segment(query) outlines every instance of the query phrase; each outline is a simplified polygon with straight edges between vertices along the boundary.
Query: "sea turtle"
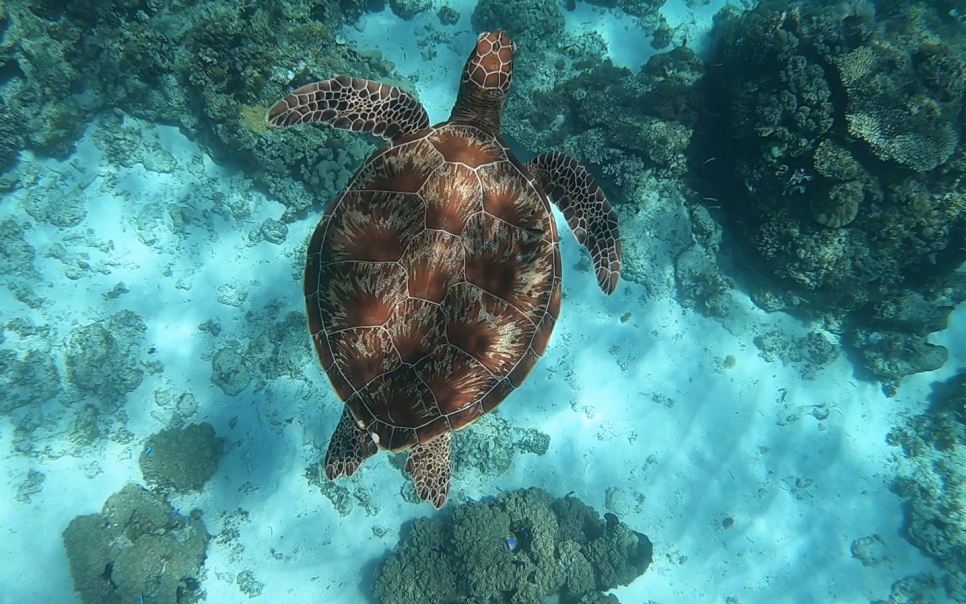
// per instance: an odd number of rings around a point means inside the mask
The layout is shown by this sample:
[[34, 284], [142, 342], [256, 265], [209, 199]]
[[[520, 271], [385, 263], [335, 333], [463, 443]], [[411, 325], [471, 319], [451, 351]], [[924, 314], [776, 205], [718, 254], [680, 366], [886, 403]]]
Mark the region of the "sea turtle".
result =
[[449, 120], [431, 127], [426, 111], [415, 98], [393, 86], [342, 76], [300, 87], [268, 110], [267, 121], [278, 128], [320, 122], [339, 129], [372, 134], [390, 141], [371, 156], [329, 206], [309, 242], [304, 280], [308, 325], [321, 364], [345, 406], [324, 460], [328, 479], [352, 475], [376, 450], [410, 451], [405, 468], [414, 481], [419, 498], [441, 508], [449, 493], [451, 435], [497, 407], [527, 377], [546, 347], [560, 310], [562, 269], [557, 230], [549, 203], [557, 204], [577, 238], [590, 251], [600, 288], [608, 295], [617, 287], [622, 258], [617, 216], [590, 174], [571, 157], [551, 151], [522, 164], [499, 135], [503, 106], [510, 86], [515, 45], [504, 31], [480, 34], [463, 70], [457, 99]]

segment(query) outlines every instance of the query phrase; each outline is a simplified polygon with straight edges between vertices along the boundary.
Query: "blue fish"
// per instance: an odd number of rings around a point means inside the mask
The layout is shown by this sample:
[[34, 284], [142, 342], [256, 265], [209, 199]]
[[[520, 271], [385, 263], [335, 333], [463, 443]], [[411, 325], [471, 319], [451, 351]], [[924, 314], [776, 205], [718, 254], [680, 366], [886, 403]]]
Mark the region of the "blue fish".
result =
[[147, 457], [152, 453], [153, 449], [152, 447], [148, 447], [145, 452], [143, 457]]
[[501, 487], [497, 486], [496, 485], [496, 490], [501, 493], [504, 493], [503, 489]]
[[506, 540], [506, 544], [509, 551], [514, 551], [517, 546], [517, 542], [516, 540], [511, 538]]

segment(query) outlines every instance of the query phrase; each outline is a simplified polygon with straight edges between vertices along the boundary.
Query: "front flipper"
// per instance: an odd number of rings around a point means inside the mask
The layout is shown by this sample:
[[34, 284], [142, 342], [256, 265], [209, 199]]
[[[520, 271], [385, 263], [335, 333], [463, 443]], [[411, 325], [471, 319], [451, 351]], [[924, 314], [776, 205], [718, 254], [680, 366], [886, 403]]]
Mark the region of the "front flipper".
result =
[[268, 112], [266, 118], [271, 125], [278, 127], [287, 127], [308, 123], [325, 123], [337, 129], [370, 134], [391, 141], [429, 127], [429, 119], [425, 110], [417, 100], [399, 88], [368, 80], [338, 76], [333, 79], [302, 86], [274, 105]]
[[325, 459], [325, 472], [328, 479], [333, 480], [342, 476], [350, 476], [356, 472], [365, 459], [375, 454], [378, 449], [370, 434], [365, 430], [359, 427], [347, 405], [330, 441]]
[[592, 257], [599, 286], [607, 294], [613, 293], [618, 285], [622, 259], [622, 251], [618, 226], [618, 217], [591, 175], [574, 159], [559, 152], [549, 152], [538, 156], [526, 164], [551, 201], [561, 210], [578, 242], [584, 245]]
[[428, 501], [433, 504], [436, 509], [440, 509], [445, 502], [449, 492], [451, 470], [450, 453], [451, 433], [447, 432], [424, 444], [418, 444], [412, 447], [404, 470], [411, 476], [415, 484], [417, 494], [421, 500]]

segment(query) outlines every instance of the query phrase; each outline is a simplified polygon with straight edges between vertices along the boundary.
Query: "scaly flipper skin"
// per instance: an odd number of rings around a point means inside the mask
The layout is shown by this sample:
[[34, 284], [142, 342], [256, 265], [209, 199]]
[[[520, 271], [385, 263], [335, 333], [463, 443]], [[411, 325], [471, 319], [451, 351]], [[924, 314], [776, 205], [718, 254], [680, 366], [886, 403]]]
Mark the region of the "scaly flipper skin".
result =
[[421, 500], [431, 502], [436, 509], [440, 509], [445, 502], [449, 492], [451, 468], [450, 453], [451, 433], [447, 432], [425, 444], [417, 444], [412, 447], [405, 467], [406, 472], [410, 475], [415, 485], [417, 494]]
[[340, 420], [331, 438], [325, 459], [325, 472], [328, 479], [333, 480], [342, 476], [351, 476], [356, 472], [365, 459], [375, 454], [378, 449], [370, 434], [365, 430], [357, 425], [349, 408], [345, 407]]
[[361, 133], [367, 133], [391, 141], [427, 128], [430, 122], [426, 111], [416, 99], [396, 87], [362, 79], [338, 76], [333, 79], [314, 83], [299, 88], [273, 106], [268, 112], [266, 118], [271, 125], [277, 127], [288, 127], [308, 123], [324, 123], [338, 129]]
[[612, 294], [616, 289], [619, 280], [622, 258], [622, 251], [618, 226], [618, 217], [591, 175], [574, 159], [557, 151], [538, 155], [526, 165], [552, 202], [561, 210], [578, 242], [584, 245], [592, 257], [599, 286], [605, 294]]

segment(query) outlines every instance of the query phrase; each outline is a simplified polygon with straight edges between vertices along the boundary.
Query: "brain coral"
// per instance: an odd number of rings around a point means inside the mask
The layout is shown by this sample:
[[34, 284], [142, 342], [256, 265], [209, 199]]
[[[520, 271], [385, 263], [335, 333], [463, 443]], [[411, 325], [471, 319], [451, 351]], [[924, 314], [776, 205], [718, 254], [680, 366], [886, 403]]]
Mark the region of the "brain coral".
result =
[[844, 226], [852, 222], [858, 213], [859, 205], [864, 197], [864, 189], [862, 183], [855, 181], [836, 184], [827, 193], [814, 196], [810, 201], [810, 210], [813, 217], [820, 224], [833, 228]]

